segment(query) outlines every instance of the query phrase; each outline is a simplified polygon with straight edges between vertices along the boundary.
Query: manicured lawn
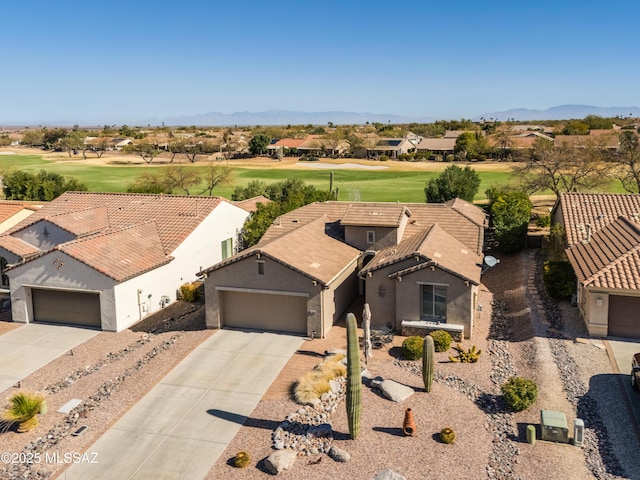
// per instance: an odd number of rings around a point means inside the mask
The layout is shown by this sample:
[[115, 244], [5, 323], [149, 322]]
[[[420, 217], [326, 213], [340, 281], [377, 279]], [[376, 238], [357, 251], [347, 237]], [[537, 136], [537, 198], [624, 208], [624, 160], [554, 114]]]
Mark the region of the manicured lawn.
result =
[[[425, 202], [424, 188], [427, 181], [438, 176], [439, 172], [409, 171], [388, 171], [355, 169], [351, 170], [334, 169], [334, 186], [339, 188], [339, 200], [383, 201]], [[35, 173], [42, 169], [75, 178], [86, 185], [90, 191], [107, 192], [125, 192], [128, 186], [142, 173], [161, 172], [164, 166], [142, 165], [103, 166], [71, 162], [46, 160], [37, 155], [0, 155], [0, 172], [19, 170]], [[329, 189], [330, 169], [285, 169], [232, 167], [233, 173], [230, 182], [215, 189], [213, 194], [230, 198], [235, 186], [246, 186], [251, 180], [258, 180], [270, 183], [293, 177], [299, 178], [319, 189]], [[476, 200], [485, 198], [485, 191], [492, 186], [510, 183], [514, 180], [505, 167], [505, 171], [477, 171], [482, 181]], [[607, 190], [613, 192], [623, 192], [619, 182], [614, 182]], [[205, 169], [201, 166], [186, 166], [190, 168]]]

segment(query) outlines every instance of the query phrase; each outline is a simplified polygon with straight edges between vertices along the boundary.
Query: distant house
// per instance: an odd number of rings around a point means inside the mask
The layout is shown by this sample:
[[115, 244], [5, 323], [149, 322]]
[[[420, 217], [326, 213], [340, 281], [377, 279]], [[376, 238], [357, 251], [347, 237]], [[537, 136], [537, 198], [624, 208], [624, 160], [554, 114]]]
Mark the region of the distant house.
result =
[[267, 153], [271, 155], [276, 155], [278, 151], [282, 152], [284, 155], [284, 152], [291, 150], [297, 151], [298, 147], [299, 147], [306, 142], [306, 138], [304, 139], [285, 138], [283, 139], [274, 139], [267, 147]]
[[405, 137], [403, 138], [387, 138], [379, 139], [375, 145], [372, 148], [368, 149], [368, 155], [375, 158], [385, 155], [390, 158], [398, 158], [400, 155], [410, 153], [415, 151], [417, 144]]
[[313, 155], [321, 157], [325, 157], [329, 156], [333, 157], [337, 156], [341, 156], [349, 150], [349, 143], [345, 140], [335, 140], [324, 137], [320, 135], [311, 135], [304, 140], [304, 142], [297, 147], [298, 152], [301, 154]]
[[435, 155], [440, 155], [444, 159], [448, 155], [453, 155], [456, 142], [456, 138], [423, 138], [417, 146], [417, 153], [429, 153]]
[[0, 259], [6, 267], [2, 273], [9, 286], [13, 321], [23, 323], [40, 322], [88, 326], [110, 331], [121, 331], [175, 300], [180, 286], [196, 279], [196, 273], [206, 266], [233, 255], [237, 236], [249, 212], [219, 197], [186, 197], [163, 195], [116, 194], [67, 192], [44, 206], [0, 237]]
[[425, 333], [432, 329], [446, 329], [459, 336], [469, 337], [473, 330], [481, 268], [486, 216], [481, 209], [457, 198], [445, 204], [420, 204], [327, 202], [310, 204], [278, 218], [257, 245], [204, 270], [207, 326], [211, 328], [231, 327], [290, 332], [310, 336], [324, 337], [358, 295], [363, 293], [372, 310], [372, 325], [393, 327], [400, 331]]
[[568, 246], [566, 253], [578, 279], [577, 292], [577, 305], [589, 333], [595, 336], [611, 336], [640, 338], [640, 269], [640, 194], [575, 193], [561, 193], [552, 213], [554, 222], [564, 226]]

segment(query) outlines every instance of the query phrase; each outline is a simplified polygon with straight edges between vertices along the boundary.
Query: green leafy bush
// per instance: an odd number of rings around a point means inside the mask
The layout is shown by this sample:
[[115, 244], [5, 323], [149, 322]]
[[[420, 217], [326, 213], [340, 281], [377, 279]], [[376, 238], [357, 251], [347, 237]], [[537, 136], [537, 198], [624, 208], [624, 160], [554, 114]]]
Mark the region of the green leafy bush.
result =
[[546, 290], [550, 297], [557, 300], [568, 299], [575, 293], [577, 280], [570, 262], [546, 262], [544, 266], [543, 278]]
[[538, 391], [537, 386], [533, 381], [519, 377], [511, 377], [501, 388], [503, 396], [508, 405], [515, 411], [518, 412], [524, 410], [534, 404], [537, 398]]
[[550, 216], [548, 215], [543, 215], [545, 216], [540, 216], [536, 219], [535, 223], [538, 228], [545, 228], [550, 226]]
[[442, 330], [436, 330], [429, 333], [429, 335], [433, 338], [434, 342], [435, 350], [437, 352], [443, 352], [448, 351], [450, 347], [452, 342], [452, 338], [448, 331]]
[[184, 283], [180, 288], [180, 298], [184, 301], [189, 302], [193, 302], [197, 300], [198, 296], [198, 286], [192, 283]]
[[416, 360], [422, 357], [423, 349], [423, 339], [418, 336], [410, 336], [403, 341], [402, 346], [402, 353], [405, 358], [411, 360]]
[[381, 155], [379, 158], [380, 161], [388, 161], [389, 159], [390, 158], [386, 155]]

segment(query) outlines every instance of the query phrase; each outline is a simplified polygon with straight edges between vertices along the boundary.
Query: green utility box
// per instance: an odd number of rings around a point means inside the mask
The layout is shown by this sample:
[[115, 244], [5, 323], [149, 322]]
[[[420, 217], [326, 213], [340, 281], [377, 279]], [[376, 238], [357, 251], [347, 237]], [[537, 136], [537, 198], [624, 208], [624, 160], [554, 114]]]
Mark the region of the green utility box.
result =
[[565, 414], [561, 412], [546, 410], [541, 410], [541, 439], [543, 440], [561, 443], [568, 443], [569, 439], [567, 422]]

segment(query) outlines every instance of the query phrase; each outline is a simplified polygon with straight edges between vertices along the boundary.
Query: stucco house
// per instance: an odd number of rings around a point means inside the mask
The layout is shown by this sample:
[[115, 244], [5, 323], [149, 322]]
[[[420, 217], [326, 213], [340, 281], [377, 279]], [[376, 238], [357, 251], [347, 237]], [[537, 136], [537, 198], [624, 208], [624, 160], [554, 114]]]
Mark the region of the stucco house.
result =
[[46, 205], [0, 237], [0, 258], [8, 265], [2, 273], [8, 279], [13, 320], [21, 323], [40, 322], [83, 325], [110, 331], [121, 331], [175, 300], [180, 286], [196, 279], [196, 273], [205, 266], [234, 254], [234, 241], [249, 212], [220, 197], [186, 197], [182, 196], [67, 192]]
[[595, 336], [611, 336], [640, 338], [640, 268], [640, 194], [561, 193], [552, 212], [553, 222], [563, 225], [567, 240], [566, 253], [578, 279], [577, 292], [577, 305], [589, 333]]
[[442, 327], [469, 338], [472, 332], [482, 261], [486, 216], [481, 209], [457, 198], [444, 204], [354, 203], [332, 201], [308, 205], [279, 217], [255, 246], [204, 270], [207, 326], [211, 328], [231, 327], [292, 332], [313, 337], [324, 337], [358, 295], [364, 295], [371, 308], [373, 325], [394, 327], [398, 331], [428, 330]]

